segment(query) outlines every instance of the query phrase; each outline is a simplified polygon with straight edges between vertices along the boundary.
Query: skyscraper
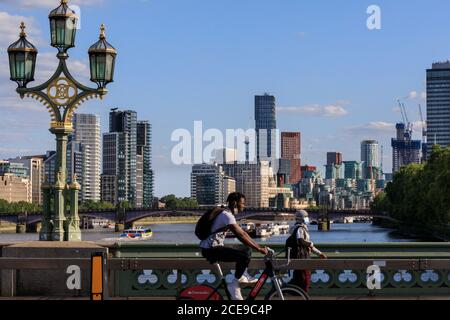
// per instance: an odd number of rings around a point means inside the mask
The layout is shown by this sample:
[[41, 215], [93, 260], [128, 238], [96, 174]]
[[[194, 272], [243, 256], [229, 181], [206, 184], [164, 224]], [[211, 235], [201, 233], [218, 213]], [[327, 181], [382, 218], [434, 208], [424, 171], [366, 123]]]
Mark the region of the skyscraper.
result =
[[[153, 193], [154, 185], [151, 155], [152, 148], [151, 135], [151, 124], [147, 121], [138, 121], [137, 126], [137, 175], [137, 185], [136, 189], [137, 195], [137, 206], [151, 207], [153, 200]], [[142, 198], [142, 201], [139, 199]]]
[[[110, 113], [110, 133], [121, 133], [119, 148], [120, 153], [123, 153], [122, 157], [124, 157], [125, 165], [125, 176], [118, 181], [119, 195], [121, 191], [125, 191], [126, 197], [130, 204], [135, 205], [136, 203], [136, 187], [137, 179], [136, 181], [137, 169], [137, 115], [135, 111], [128, 110], [126, 111], [121, 111], [117, 109], [112, 109]], [[126, 182], [126, 187], [121, 184]]]
[[406, 131], [406, 127], [404, 123], [399, 123], [396, 125], [397, 133], [397, 137], [394, 139], [392, 139], [393, 157], [393, 167], [392, 172], [395, 173], [399, 171], [401, 167], [414, 163], [421, 163], [421, 140], [411, 140], [411, 133]]
[[281, 132], [281, 158], [285, 159], [290, 161], [290, 172], [289, 179], [288, 183], [295, 184], [299, 182], [301, 178], [301, 132]]
[[103, 173], [101, 177], [101, 197], [102, 201], [106, 201], [113, 204], [117, 204], [124, 201], [128, 201], [128, 190], [129, 182], [128, 184], [127, 166], [129, 151], [128, 153], [127, 134], [122, 132], [103, 133]]
[[428, 153], [427, 158], [428, 159], [432, 151], [432, 147], [435, 143], [444, 148], [450, 145], [450, 61], [435, 63], [432, 64], [432, 69], [427, 69], [427, 137], [428, 145], [426, 149]]
[[327, 165], [333, 165], [333, 164], [337, 165], [341, 165], [343, 161], [342, 153], [336, 152], [328, 152], [327, 155]]
[[100, 201], [100, 185], [101, 163], [101, 129], [99, 116], [91, 114], [75, 114], [73, 119], [74, 129], [74, 139], [76, 143], [81, 143], [84, 154], [84, 170], [81, 179], [82, 190], [81, 191], [80, 198], [84, 201], [90, 200], [95, 201]]
[[257, 159], [271, 161], [277, 157], [277, 144], [276, 119], [276, 102], [275, 97], [267, 94], [260, 96], [255, 96], [255, 118], [256, 126], [255, 126], [257, 138]]
[[377, 171], [378, 171], [380, 167], [379, 150], [379, 142], [372, 140], [365, 140], [361, 142], [361, 160], [363, 163], [363, 179], [378, 179], [375, 175]]

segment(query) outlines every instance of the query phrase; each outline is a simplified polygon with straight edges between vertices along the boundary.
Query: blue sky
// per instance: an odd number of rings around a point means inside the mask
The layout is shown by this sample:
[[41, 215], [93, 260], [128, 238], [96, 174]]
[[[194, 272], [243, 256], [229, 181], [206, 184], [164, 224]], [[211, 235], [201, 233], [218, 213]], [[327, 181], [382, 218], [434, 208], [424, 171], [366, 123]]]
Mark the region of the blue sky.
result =
[[[75, 0], [69, 2], [81, 6], [81, 28], [77, 36], [77, 47], [70, 50], [71, 63], [76, 75], [88, 84], [87, 48], [97, 40], [99, 24], [106, 23], [108, 41], [119, 50], [115, 82], [109, 86], [110, 94], [102, 101], [92, 101], [80, 107], [80, 112], [100, 114], [103, 130], [107, 132], [108, 112], [111, 107], [137, 110], [139, 119], [151, 121], [153, 128], [153, 160], [156, 177], [156, 196], [172, 193], [188, 197], [190, 166], [174, 166], [170, 159], [170, 152], [175, 143], [170, 140], [171, 133], [179, 127], [192, 131], [194, 120], [202, 120], [204, 128], [247, 128], [253, 125], [254, 95], [269, 92], [277, 97], [277, 106], [281, 109], [277, 117], [280, 131], [302, 131], [302, 157], [304, 163], [320, 166], [324, 165], [327, 151], [341, 151], [346, 160], [360, 159], [360, 140], [377, 139], [385, 147], [384, 170], [391, 173], [391, 156], [390, 137], [394, 136], [394, 124], [402, 118], [396, 107], [398, 97], [405, 101], [411, 121], [419, 121], [418, 103], [425, 107], [425, 71], [433, 62], [450, 59], [450, 2], [446, 0], [422, 0], [370, 1], [360, 0], [312, 1], [290, 0]], [[29, 101], [22, 101], [14, 94], [15, 84], [10, 82], [6, 60], [6, 47], [17, 38], [20, 20], [27, 22], [29, 38], [39, 49], [36, 84], [46, 79], [56, 65], [55, 50], [49, 46], [48, 11], [58, 5], [58, 0], [0, 0], [0, 111], [2, 119], [0, 130], [0, 158], [29, 154], [40, 154], [54, 149], [53, 137], [48, 133], [49, 117], [42, 107]], [[366, 27], [367, 7], [373, 3], [381, 8], [382, 30], [371, 30]], [[420, 129], [417, 122], [415, 136], [420, 139]]]

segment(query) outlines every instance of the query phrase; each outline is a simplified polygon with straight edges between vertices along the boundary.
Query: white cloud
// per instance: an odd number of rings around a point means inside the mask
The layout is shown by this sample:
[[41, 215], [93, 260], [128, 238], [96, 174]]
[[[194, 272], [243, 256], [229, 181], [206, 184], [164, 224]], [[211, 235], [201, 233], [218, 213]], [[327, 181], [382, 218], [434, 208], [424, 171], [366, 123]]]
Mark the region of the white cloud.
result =
[[411, 91], [408, 96], [409, 99], [413, 99], [417, 98], [418, 94], [417, 91]]
[[344, 108], [343, 104], [335, 103], [337, 104], [323, 105], [316, 104], [297, 107], [280, 107], [276, 110], [281, 113], [298, 114], [313, 116], [322, 117], [338, 117], [347, 115], [348, 111]]
[[27, 33], [28, 39], [35, 45], [37, 45], [37, 40], [42, 41], [39, 37], [40, 35], [40, 31], [34, 18], [17, 15], [11, 15], [8, 13], [0, 10], [0, 47], [5, 48], [5, 49], [11, 44], [19, 39], [20, 30], [20, 26], [21, 22], [24, 22], [26, 26], [25, 32]]
[[350, 127], [344, 129], [345, 132], [351, 135], [366, 135], [364, 136], [371, 135], [375, 136], [378, 135], [384, 135], [388, 134], [393, 135], [395, 132], [395, 125], [394, 123], [379, 121], [374, 122], [370, 122], [366, 124]]

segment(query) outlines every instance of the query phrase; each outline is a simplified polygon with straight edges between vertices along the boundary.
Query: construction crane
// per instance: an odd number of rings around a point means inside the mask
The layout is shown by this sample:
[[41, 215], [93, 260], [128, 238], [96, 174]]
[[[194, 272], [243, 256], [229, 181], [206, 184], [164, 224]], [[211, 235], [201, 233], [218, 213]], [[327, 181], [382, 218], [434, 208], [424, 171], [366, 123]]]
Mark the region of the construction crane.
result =
[[403, 111], [403, 106], [400, 100], [396, 100], [398, 101], [400, 111], [402, 116], [403, 122], [404, 123], [406, 124], [406, 120], [405, 115]]
[[422, 160], [421, 158], [422, 163], [426, 161], [428, 151], [427, 150], [428, 146], [427, 141], [428, 130], [427, 132], [427, 124], [425, 120], [424, 119], [421, 105], [419, 103], [419, 109], [422, 125]]
[[427, 137], [427, 125], [424, 119], [421, 105], [419, 103], [419, 109], [422, 125], [422, 133], [423, 143], [426, 143]]

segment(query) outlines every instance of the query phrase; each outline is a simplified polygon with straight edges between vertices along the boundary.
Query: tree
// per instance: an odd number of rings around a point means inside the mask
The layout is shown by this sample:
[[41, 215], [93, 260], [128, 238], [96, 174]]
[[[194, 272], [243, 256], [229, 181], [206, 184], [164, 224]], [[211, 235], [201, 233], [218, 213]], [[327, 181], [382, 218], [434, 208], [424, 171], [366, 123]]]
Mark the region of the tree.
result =
[[445, 149], [435, 146], [429, 161], [425, 164], [412, 164], [402, 168], [399, 172], [395, 174], [393, 182], [389, 183], [385, 190], [385, 195], [380, 194], [375, 199], [371, 209], [375, 210], [387, 211], [396, 219], [412, 224], [428, 226], [436, 226], [447, 225], [450, 219], [450, 147]]

